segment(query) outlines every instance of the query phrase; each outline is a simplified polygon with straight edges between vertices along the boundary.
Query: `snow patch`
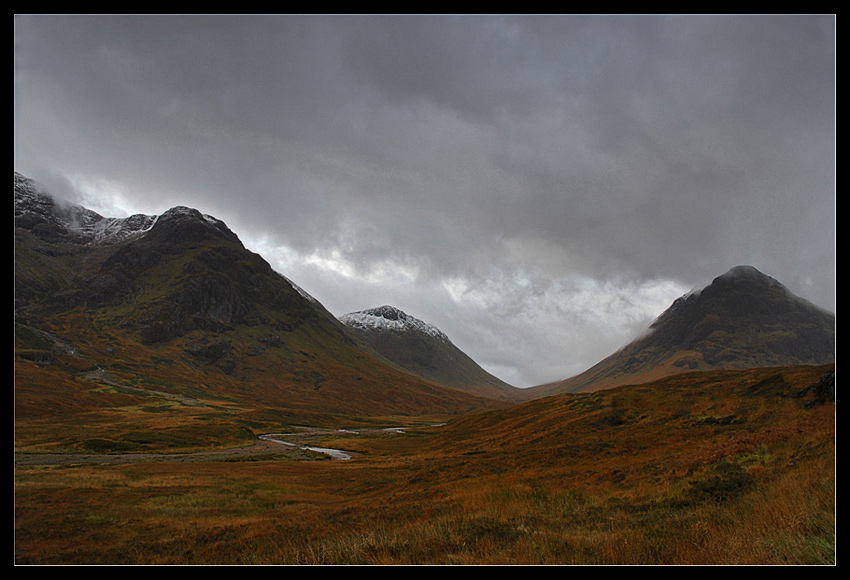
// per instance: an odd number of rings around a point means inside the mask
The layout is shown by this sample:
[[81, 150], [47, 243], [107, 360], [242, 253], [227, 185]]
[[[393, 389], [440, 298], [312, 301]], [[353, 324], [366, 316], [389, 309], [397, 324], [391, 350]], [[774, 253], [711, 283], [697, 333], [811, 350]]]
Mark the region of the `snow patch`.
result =
[[297, 293], [310, 302], [314, 304], [319, 304], [318, 300], [316, 299], [291, 280], [285, 276], [281, 274], [276, 272], [278, 276], [284, 279]]
[[32, 212], [42, 215], [45, 219], [58, 221], [69, 231], [77, 235], [86, 243], [101, 245], [113, 244], [149, 230], [156, 221], [156, 216], [138, 214], [125, 218], [106, 218], [95, 212], [79, 205], [55, 198], [43, 189], [34, 181], [15, 172], [15, 204], [16, 212]]
[[447, 335], [432, 325], [411, 316], [396, 308], [389, 306], [382, 307], [351, 313], [342, 316], [338, 319], [348, 327], [377, 331], [394, 332], [407, 332], [414, 331], [426, 334], [445, 342], [450, 342]]

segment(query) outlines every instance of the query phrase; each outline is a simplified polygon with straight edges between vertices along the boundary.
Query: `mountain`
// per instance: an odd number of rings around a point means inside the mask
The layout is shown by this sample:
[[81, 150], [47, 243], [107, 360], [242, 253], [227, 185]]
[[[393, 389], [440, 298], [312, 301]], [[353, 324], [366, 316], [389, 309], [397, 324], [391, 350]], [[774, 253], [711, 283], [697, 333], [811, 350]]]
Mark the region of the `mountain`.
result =
[[[122, 385], [154, 385], [171, 393], [210, 397], [244, 406], [313, 415], [379, 416], [453, 414], [489, 405], [493, 402], [428, 382], [401, 371], [377, 355], [315, 300], [245, 247], [224, 222], [192, 208], [177, 206], [157, 216], [138, 215], [119, 219], [103, 217], [83, 207], [57, 201], [32, 180], [15, 173], [15, 308], [16, 394], [31, 393], [33, 401], [58, 394], [48, 386], [96, 372]], [[93, 406], [105, 404], [88, 390], [73, 406], [91, 396]], [[39, 379], [39, 392], [33, 392], [35, 375], [41, 376], [53, 372], [53, 379]], [[37, 408], [20, 405], [17, 410]]]
[[790, 292], [785, 286], [751, 266], [737, 266], [715, 279], [704, 289], [691, 292], [679, 298], [653, 322], [646, 333], [581, 374], [566, 380], [525, 390], [524, 397], [541, 396], [562, 392], [594, 391], [629, 383], [642, 383], [670, 375], [695, 370], [738, 369], [791, 365], [820, 365], [835, 362], [835, 316]]
[[106, 218], [84, 207], [74, 204], [64, 203], [53, 198], [33, 181], [15, 172], [14, 177], [14, 205], [15, 227], [27, 230], [35, 237], [49, 243], [68, 243], [106, 245], [113, 244], [148, 230], [156, 220], [156, 216], [138, 214], [127, 218]]
[[487, 372], [466, 354], [453, 344], [445, 334], [437, 328], [394, 307], [386, 305], [380, 307], [347, 314], [340, 317], [340, 321], [348, 327], [384, 357], [417, 376], [436, 383], [483, 396], [502, 398], [514, 394], [515, 388]]

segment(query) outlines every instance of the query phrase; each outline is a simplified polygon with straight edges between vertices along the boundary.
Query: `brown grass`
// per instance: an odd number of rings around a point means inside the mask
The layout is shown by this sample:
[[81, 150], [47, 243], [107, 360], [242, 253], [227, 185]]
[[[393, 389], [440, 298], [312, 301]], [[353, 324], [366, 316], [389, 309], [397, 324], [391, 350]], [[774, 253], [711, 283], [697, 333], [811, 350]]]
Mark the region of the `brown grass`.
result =
[[[510, 409], [466, 416], [443, 427], [412, 426], [406, 435], [332, 435], [323, 443], [359, 451], [354, 460], [341, 462], [302, 457], [259, 456], [247, 461], [229, 457], [109, 464], [18, 465], [15, 471], [15, 557], [18, 564], [823, 564], [835, 564], [835, 494], [834, 403], [816, 405], [793, 395], [820, 375], [821, 367], [726, 373], [702, 373], [606, 392], [537, 401]], [[171, 410], [161, 413], [137, 413], [151, 429], [165, 420], [191, 421]], [[24, 420], [27, 435], [38, 431]]]

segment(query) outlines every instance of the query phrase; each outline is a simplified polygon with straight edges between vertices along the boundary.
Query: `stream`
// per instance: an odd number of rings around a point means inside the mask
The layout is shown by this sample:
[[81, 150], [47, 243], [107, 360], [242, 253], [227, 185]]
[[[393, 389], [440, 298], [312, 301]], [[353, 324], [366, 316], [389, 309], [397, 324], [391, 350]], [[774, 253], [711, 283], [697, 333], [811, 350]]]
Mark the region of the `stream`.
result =
[[[290, 441], [293, 438], [297, 439], [312, 435], [325, 435], [335, 432], [330, 430], [309, 428], [305, 427], [302, 432], [284, 433], [271, 433], [258, 436], [259, 439], [315, 452], [325, 454], [336, 460], [348, 460], [352, 458], [351, 454], [342, 450], [308, 445], [304, 443], [297, 443]], [[407, 431], [402, 427], [388, 427], [368, 430], [377, 433], [386, 433], [403, 434]], [[337, 429], [335, 433], [362, 433], [361, 430], [353, 431], [342, 429]]]
[[345, 452], [340, 450], [299, 444], [283, 440], [278, 438], [297, 434], [267, 434], [259, 436], [259, 439], [270, 441], [284, 445], [294, 447], [298, 447], [303, 450], [308, 450], [328, 455], [335, 460], [349, 460], [352, 456]]

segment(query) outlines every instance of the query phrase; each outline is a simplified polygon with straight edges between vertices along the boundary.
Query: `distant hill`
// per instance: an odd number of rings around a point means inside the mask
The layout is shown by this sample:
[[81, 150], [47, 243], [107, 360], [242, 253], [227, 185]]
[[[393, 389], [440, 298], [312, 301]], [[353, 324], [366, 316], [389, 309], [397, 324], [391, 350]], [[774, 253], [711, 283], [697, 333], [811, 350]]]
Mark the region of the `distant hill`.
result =
[[593, 391], [630, 383], [642, 383], [682, 372], [696, 370], [741, 369], [790, 365], [820, 365], [835, 362], [835, 316], [803, 299], [794, 295], [779, 282], [750, 266], [737, 266], [715, 279], [706, 288], [682, 296], [654, 321], [645, 334], [582, 373], [566, 380], [524, 390], [523, 399], [564, 392]]
[[28, 363], [38, 362], [41, 374], [46, 370], [67, 376], [86, 370], [103, 369], [121, 377], [121, 383], [167, 385], [173, 392], [199, 392], [260, 407], [295, 409], [301, 412], [363, 416], [454, 414], [492, 404], [486, 400], [422, 380], [392, 366], [377, 355], [310, 296], [272, 268], [262, 257], [246, 249], [224, 222], [188, 207], [175, 207], [158, 216], [105, 218], [83, 207], [58, 202], [31, 180], [15, 173], [15, 325], [16, 385], [27, 390]]
[[442, 331], [394, 307], [386, 305], [380, 307], [352, 313], [340, 317], [340, 321], [387, 359], [416, 375], [436, 383], [483, 396], [501, 398], [514, 394], [517, 389], [482, 369], [475, 361], [453, 344]]

